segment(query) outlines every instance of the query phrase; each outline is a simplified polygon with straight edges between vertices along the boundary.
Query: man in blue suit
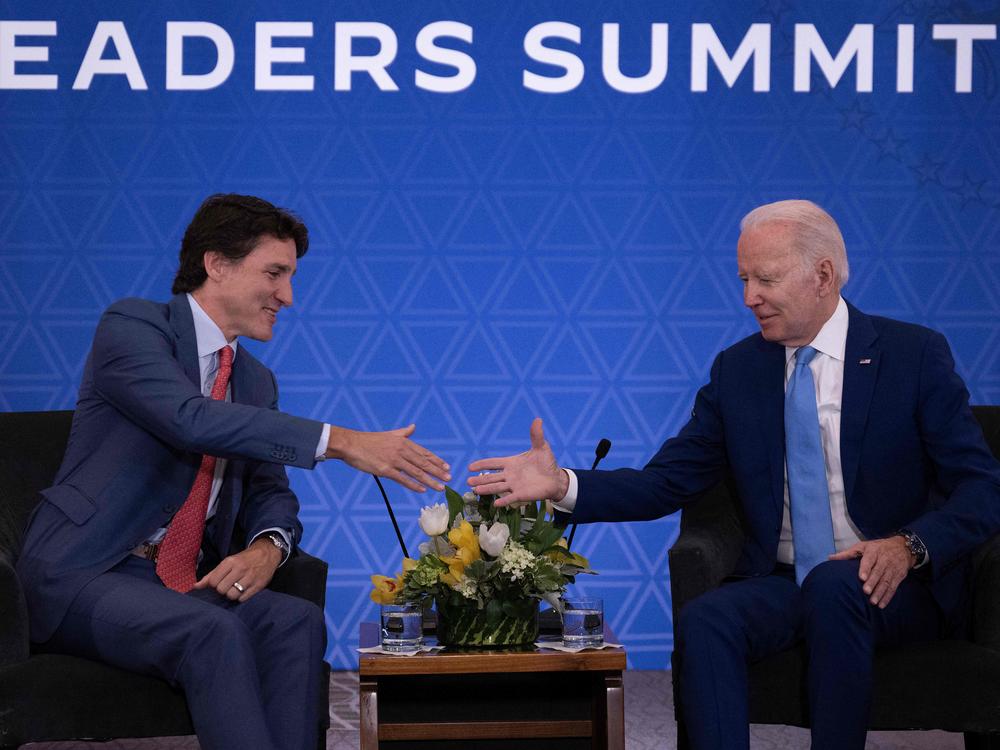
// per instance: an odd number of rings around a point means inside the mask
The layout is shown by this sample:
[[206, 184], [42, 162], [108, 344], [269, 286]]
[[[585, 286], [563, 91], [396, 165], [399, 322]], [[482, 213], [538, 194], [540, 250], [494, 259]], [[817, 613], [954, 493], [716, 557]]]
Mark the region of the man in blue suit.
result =
[[709, 381], [698, 393], [690, 420], [641, 470], [571, 471], [559, 469], [537, 418], [531, 427], [531, 449], [522, 455], [474, 462], [469, 471], [494, 471], [468, 480], [478, 493], [509, 493], [497, 504], [506, 505], [549, 497], [576, 522], [654, 519], [673, 512], [717, 483], [728, 468], [736, 482], [748, 533], [731, 581], [689, 603], [676, 622], [682, 692], [679, 698], [694, 748], [748, 748], [747, 664], [802, 640], [806, 642], [812, 748], [863, 749], [871, 699], [873, 653], [876, 647], [936, 638], [962, 620], [968, 554], [1000, 528], [1000, 468], [986, 447], [944, 337], [930, 329], [864, 314], [844, 301], [839, 292], [849, 274], [840, 228], [826, 212], [808, 201], [782, 201], [757, 208], [743, 219], [736, 255], [745, 300], [762, 330], [717, 355]]
[[319, 460], [337, 458], [362, 471], [387, 476], [418, 492], [449, 478], [446, 463], [408, 439], [414, 427], [378, 433], [358, 432], [278, 412], [275, 376], [237, 342], [240, 336], [269, 341], [279, 310], [293, 302], [291, 279], [309, 243], [306, 228], [295, 216], [256, 197], [215, 194], [202, 204], [184, 235], [172, 299], [165, 304], [131, 298], [114, 303], [101, 317], [85, 367], [67, 450], [53, 486], [45, 491], [26, 531], [17, 569], [27, 597], [32, 639], [41, 649], [84, 656], [165, 679], [183, 688], [201, 746], [207, 750], [313, 750], [318, 742], [319, 701], [326, 630], [322, 611], [309, 602], [265, 588], [302, 537], [297, 502], [287, 483], [285, 465], [313, 468]]

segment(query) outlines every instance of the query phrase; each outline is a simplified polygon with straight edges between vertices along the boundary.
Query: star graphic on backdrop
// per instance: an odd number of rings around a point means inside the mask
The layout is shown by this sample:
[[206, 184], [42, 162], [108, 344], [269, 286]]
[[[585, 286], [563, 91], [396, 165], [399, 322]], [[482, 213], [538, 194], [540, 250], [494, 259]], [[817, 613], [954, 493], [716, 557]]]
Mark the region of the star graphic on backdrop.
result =
[[944, 166], [944, 161], [936, 161], [929, 153], [925, 153], [918, 164], [911, 165], [911, 169], [916, 175], [918, 182], [922, 186], [928, 183], [942, 184], [941, 175], [941, 171]]
[[864, 131], [865, 121], [874, 114], [872, 111], [865, 110], [858, 99], [854, 99], [848, 108], [840, 110], [842, 117], [842, 128], [845, 130], [852, 128], [856, 128], [860, 133]]
[[957, 186], [954, 190], [961, 198], [961, 206], [964, 210], [968, 204], [977, 202], [986, 206], [986, 201], [982, 194], [983, 187], [986, 185], [987, 179], [977, 180], [973, 179], [967, 172], [964, 172], [961, 185]]
[[902, 161], [902, 148], [907, 141], [898, 137], [890, 127], [882, 138], [873, 140], [879, 151], [878, 161], [885, 157], [891, 158], [897, 161]]

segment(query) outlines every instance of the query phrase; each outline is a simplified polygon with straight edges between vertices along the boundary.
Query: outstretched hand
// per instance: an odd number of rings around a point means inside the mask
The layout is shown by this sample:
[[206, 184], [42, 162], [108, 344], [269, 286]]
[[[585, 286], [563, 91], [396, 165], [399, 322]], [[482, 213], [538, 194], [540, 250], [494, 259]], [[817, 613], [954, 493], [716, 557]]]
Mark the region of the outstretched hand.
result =
[[442, 482], [450, 481], [449, 465], [433, 453], [408, 438], [415, 431], [415, 424], [402, 428], [380, 432], [366, 432], [331, 426], [326, 457], [339, 458], [352, 467], [364, 472], [388, 478], [416, 492], [424, 492], [427, 486], [439, 491], [444, 489]]
[[478, 495], [503, 495], [495, 502], [495, 506], [512, 506], [516, 507], [540, 500], [561, 500], [567, 492], [570, 477], [557, 464], [550, 446], [544, 436], [542, 418], [534, 418], [530, 428], [531, 448], [526, 452], [512, 456], [481, 459], [469, 464], [469, 472], [490, 471], [494, 473], [469, 476], [468, 483]]

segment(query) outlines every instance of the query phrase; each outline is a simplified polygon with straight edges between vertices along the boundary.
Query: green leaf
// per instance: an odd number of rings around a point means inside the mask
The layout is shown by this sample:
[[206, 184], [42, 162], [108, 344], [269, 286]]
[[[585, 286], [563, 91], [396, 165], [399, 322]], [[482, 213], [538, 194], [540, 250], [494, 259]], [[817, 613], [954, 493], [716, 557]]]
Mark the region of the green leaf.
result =
[[501, 602], [496, 599], [491, 599], [488, 603], [486, 609], [487, 622], [491, 625], [496, 624], [503, 616], [503, 608]]
[[464, 509], [465, 503], [461, 495], [450, 487], [446, 485], [445, 492], [449, 510], [449, 527], [450, 529], [456, 517], [462, 514]]
[[501, 521], [507, 525], [510, 531], [510, 538], [514, 540], [518, 540], [520, 535], [521, 515], [518, 509], [507, 507], [499, 511], [499, 517]]
[[526, 511], [525, 516], [532, 519], [537, 519], [540, 513], [540, 508], [539, 510], [540, 503], [532, 503], [526, 506]]

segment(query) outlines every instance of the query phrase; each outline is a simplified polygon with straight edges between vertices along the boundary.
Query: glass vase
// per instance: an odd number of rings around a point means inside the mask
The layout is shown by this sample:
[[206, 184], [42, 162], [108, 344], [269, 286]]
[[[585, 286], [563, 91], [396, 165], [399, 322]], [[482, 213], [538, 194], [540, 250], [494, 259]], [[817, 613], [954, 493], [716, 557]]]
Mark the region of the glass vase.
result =
[[503, 615], [491, 622], [487, 615], [487, 609], [478, 609], [475, 603], [455, 605], [437, 602], [437, 640], [441, 645], [468, 648], [488, 648], [522, 646], [534, 643], [538, 636], [538, 603], [535, 599], [506, 603]]

